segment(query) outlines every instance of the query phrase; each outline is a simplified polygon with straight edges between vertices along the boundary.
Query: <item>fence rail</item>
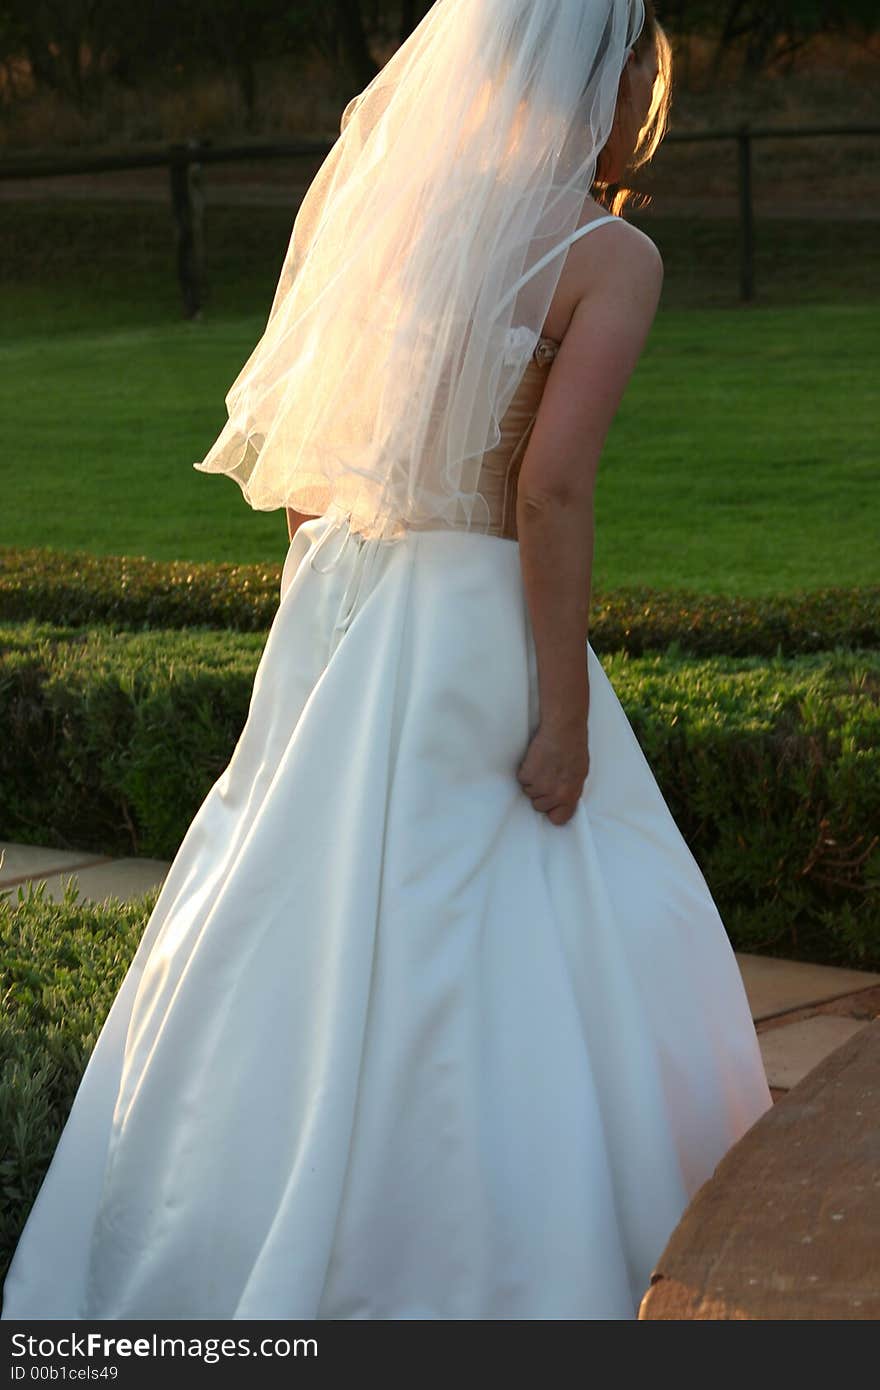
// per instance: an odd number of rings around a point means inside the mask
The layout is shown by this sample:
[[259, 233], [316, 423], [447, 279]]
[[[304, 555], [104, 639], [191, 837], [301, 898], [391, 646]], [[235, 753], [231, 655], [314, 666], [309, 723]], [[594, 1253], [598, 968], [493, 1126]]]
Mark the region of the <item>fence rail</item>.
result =
[[[233, 146], [216, 146], [193, 138], [183, 143], [158, 146], [148, 150], [58, 159], [16, 159], [0, 161], [0, 182], [165, 167], [169, 170], [170, 200], [177, 236], [177, 272], [186, 317], [195, 317], [201, 310], [204, 281], [203, 199], [201, 169], [205, 164], [327, 156], [334, 142], [326, 139], [304, 139]], [[739, 283], [741, 300], [752, 300], [755, 292], [754, 255], [755, 244], [752, 165], [752, 147], [755, 140], [880, 136], [879, 124], [851, 124], [830, 126], [772, 127], [743, 123], [735, 127], [667, 133], [664, 143], [736, 142], [739, 219]]]

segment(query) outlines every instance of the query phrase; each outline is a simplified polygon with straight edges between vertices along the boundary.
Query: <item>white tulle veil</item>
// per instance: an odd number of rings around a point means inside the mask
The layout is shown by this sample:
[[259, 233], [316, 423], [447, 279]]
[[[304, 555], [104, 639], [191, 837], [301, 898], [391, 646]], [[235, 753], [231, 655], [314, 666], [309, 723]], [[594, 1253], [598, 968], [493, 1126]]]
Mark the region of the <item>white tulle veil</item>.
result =
[[298, 210], [265, 331], [226, 396], [228, 422], [197, 470], [230, 474], [255, 510], [289, 507], [315, 516], [338, 506], [364, 536], [399, 537], [409, 521], [482, 528], [489, 516], [476, 486], [481, 456], [501, 438], [498, 426], [540, 332], [562, 269], [566, 237], [577, 227], [603, 145], [611, 133], [621, 71], [644, 22], [643, 0], [436, 0], [411, 35], [343, 113], [340, 133]]

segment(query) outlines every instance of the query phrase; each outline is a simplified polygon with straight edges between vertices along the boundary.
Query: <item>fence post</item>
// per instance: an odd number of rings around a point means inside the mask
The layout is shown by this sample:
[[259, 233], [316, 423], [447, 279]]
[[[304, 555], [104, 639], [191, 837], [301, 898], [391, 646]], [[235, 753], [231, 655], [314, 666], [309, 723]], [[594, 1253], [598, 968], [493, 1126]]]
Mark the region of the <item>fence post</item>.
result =
[[745, 301], [752, 300], [754, 292], [754, 234], [752, 188], [752, 164], [751, 155], [752, 139], [748, 124], [744, 121], [737, 134], [740, 247], [740, 298]]
[[189, 318], [198, 318], [202, 305], [203, 265], [202, 212], [203, 199], [201, 194], [200, 166], [194, 156], [198, 150], [198, 141], [191, 140], [184, 144], [173, 144], [169, 150], [169, 166], [172, 209], [176, 227], [177, 269], [185, 316]]
[[210, 291], [210, 285], [207, 277], [204, 238], [204, 189], [203, 176], [204, 166], [198, 156], [203, 142], [198, 138], [190, 138], [189, 145], [195, 157], [189, 164], [189, 188], [192, 213], [193, 243], [195, 275], [198, 290], [199, 312]]

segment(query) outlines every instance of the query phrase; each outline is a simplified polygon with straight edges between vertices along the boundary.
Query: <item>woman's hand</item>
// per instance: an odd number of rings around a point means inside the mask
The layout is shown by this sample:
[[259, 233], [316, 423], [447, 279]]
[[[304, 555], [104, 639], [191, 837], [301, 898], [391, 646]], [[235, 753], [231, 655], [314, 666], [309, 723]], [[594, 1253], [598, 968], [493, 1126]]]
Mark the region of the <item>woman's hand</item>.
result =
[[586, 719], [579, 719], [565, 724], [542, 722], [533, 736], [517, 773], [517, 778], [536, 810], [547, 814], [548, 819], [555, 825], [565, 824], [573, 815], [581, 795], [589, 769], [588, 731]]

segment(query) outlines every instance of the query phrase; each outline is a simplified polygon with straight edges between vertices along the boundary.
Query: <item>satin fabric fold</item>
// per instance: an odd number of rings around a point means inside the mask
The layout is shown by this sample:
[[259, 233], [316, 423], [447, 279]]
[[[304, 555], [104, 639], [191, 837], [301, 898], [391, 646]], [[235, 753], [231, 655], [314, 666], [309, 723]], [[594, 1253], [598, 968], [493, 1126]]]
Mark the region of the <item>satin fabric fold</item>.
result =
[[538, 714], [537, 671], [516, 542], [452, 530], [415, 531], [363, 561], [355, 535], [327, 540], [339, 554], [329, 571], [309, 561], [333, 519], [323, 515], [299, 527], [284, 562], [280, 604], [258, 666], [247, 721], [227, 767], [210, 790], [180, 845], [127, 976], [105, 1022], [5, 1282], [3, 1319], [633, 1319], [655, 1262], [690, 1196], [771, 1101], [738, 965], [702, 874], [673, 820], [601, 663], [589, 646], [591, 771], [573, 819], [558, 827], [534, 810], [515, 778]]

